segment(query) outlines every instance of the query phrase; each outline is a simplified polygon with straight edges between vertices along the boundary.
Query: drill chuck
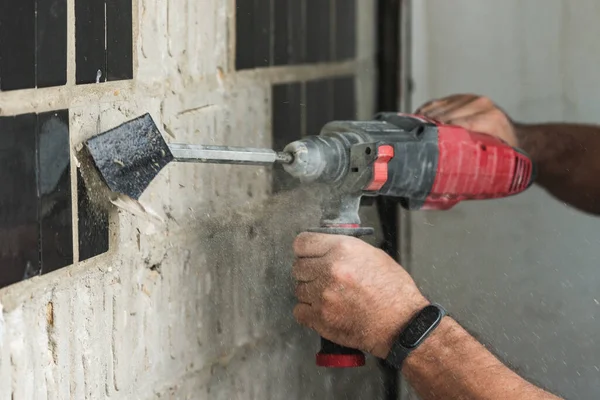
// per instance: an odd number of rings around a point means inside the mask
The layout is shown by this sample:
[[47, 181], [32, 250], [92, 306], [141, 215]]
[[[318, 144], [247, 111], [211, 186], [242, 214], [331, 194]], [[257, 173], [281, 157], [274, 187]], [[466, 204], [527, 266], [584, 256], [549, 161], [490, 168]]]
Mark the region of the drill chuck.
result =
[[284, 148], [284, 152], [291, 154], [293, 158], [292, 162], [283, 166], [286, 172], [304, 183], [318, 182], [328, 184], [336, 183], [343, 177], [347, 170], [349, 162], [348, 148], [351, 147], [346, 137], [337, 134], [327, 135], [313, 136], [293, 142]]
[[316, 181], [321, 175], [325, 166], [325, 161], [319, 146], [312, 140], [300, 140], [289, 144], [289, 145], [284, 148], [284, 152], [293, 155], [293, 162], [284, 165], [284, 170], [292, 176], [299, 179], [301, 182], [308, 183]]

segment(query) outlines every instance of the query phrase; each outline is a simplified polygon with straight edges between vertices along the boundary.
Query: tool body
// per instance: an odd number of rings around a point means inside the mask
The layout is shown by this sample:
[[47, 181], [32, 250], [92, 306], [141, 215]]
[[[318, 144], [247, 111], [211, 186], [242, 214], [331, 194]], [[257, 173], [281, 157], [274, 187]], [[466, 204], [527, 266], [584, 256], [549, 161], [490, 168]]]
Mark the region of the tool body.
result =
[[[401, 206], [410, 210], [447, 210], [463, 200], [481, 200], [511, 196], [526, 190], [535, 180], [535, 166], [527, 154], [497, 138], [450, 125], [444, 125], [420, 116], [391, 113], [380, 113], [372, 121], [336, 121], [326, 124], [319, 135], [307, 137], [289, 144], [279, 153], [269, 149], [240, 148], [220, 146], [204, 146], [166, 143], [148, 114], [89, 140], [86, 144], [98, 170], [110, 189], [137, 199], [160, 170], [171, 161], [263, 165], [281, 163], [289, 174], [304, 183], [316, 182], [329, 185], [332, 189], [332, 195], [324, 205], [320, 226], [311, 231], [360, 237], [373, 233], [373, 228], [360, 226], [359, 209], [362, 196], [388, 196], [397, 198]], [[317, 355], [317, 364], [326, 367], [354, 367], [364, 365], [364, 354], [358, 350], [346, 348], [322, 338], [321, 350]]]
[[[294, 156], [293, 162], [283, 166], [287, 172], [305, 182], [319, 182], [336, 186], [341, 193], [371, 196], [383, 195], [398, 198], [402, 206], [410, 210], [447, 210], [463, 200], [478, 200], [507, 197], [521, 192], [531, 185], [535, 177], [534, 165], [527, 154], [490, 135], [470, 131], [457, 126], [439, 124], [424, 117], [381, 112], [374, 121], [335, 121], [325, 125], [320, 136], [311, 136], [288, 145], [284, 150]], [[349, 215], [344, 215], [344, 221], [348, 222]]]
[[[525, 153], [492, 136], [469, 131], [457, 126], [443, 125], [419, 116], [402, 115], [394, 113], [381, 113], [372, 121], [335, 121], [324, 126], [319, 136], [311, 136], [288, 145], [283, 151], [293, 154], [294, 161], [283, 166], [287, 172], [305, 182], [320, 182], [334, 187], [334, 196], [325, 204], [321, 227], [312, 231], [349, 235], [358, 237], [370, 234], [374, 230], [360, 226], [359, 210], [361, 197], [382, 195], [398, 198], [400, 205], [409, 210], [447, 210], [461, 201], [507, 197], [523, 191], [531, 185], [535, 177], [534, 164]], [[341, 347], [322, 338], [322, 349], [317, 355], [317, 365], [331, 367], [349, 367], [364, 365], [364, 355], [356, 350]]]

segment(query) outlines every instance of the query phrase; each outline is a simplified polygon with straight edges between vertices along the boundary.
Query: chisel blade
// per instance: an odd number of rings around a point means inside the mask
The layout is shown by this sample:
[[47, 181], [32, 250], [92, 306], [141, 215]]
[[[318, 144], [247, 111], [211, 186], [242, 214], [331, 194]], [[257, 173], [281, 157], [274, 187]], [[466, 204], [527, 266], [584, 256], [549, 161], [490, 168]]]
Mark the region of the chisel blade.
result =
[[167, 144], [149, 113], [137, 118], [122, 124], [106, 132], [100, 134], [86, 141], [85, 147], [101, 177], [111, 191], [126, 195], [136, 200], [141, 196], [149, 185], [162, 169], [172, 161], [185, 162], [231, 164], [254, 165], [270, 165], [274, 163], [291, 163], [294, 159], [290, 153], [278, 152], [270, 149], [184, 144]]

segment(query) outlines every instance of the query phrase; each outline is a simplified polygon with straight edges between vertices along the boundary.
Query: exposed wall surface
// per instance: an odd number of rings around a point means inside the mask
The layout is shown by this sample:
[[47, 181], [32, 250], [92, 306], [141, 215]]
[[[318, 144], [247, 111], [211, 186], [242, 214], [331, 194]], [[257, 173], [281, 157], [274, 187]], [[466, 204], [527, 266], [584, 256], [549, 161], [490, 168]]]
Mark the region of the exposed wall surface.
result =
[[[67, 0], [63, 11], [66, 25], [66, 79], [59, 74], [49, 88], [41, 84], [39, 63], [18, 87], [0, 87], [0, 117], [13, 121], [11, 116], [67, 110], [71, 168], [67, 176], [71, 211], [65, 215], [72, 248], [71, 265], [54, 271], [34, 270], [34, 278], [0, 289], [0, 399], [132, 399], [169, 398], [189, 399], [378, 398], [382, 389], [375, 362], [370, 358], [369, 367], [353, 371], [322, 371], [313, 364], [319, 337], [296, 324], [290, 312], [294, 304], [290, 248], [294, 235], [317, 221], [318, 202], [309, 192], [286, 192], [272, 198], [273, 178], [269, 169], [216, 165], [172, 165], [163, 170], [137, 204], [117, 198], [109, 211], [108, 251], [92, 237], [104, 228], [102, 216], [82, 225], [80, 212], [92, 206], [84, 201], [74, 151], [83, 140], [149, 111], [168, 141], [265, 147], [283, 139], [277, 135], [310, 133], [322, 120], [338, 116], [367, 118], [372, 114], [374, 101], [375, 1], [357, 0], [355, 13], [345, 14], [338, 1], [248, 1], [267, 13], [267, 30], [249, 29], [268, 49], [253, 48], [250, 64], [236, 65], [236, 2], [232, 0], [132, 1], [132, 80], [126, 63], [117, 65], [111, 60], [128, 58], [119, 37], [128, 33], [97, 21], [98, 12], [127, 19], [127, 12], [120, 13], [91, 1]], [[297, 47], [280, 41], [282, 36], [292, 40], [294, 30], [278, 36], [273, 33], [286, 27], [277, 17], [283, 4], [291, 6], [282, 19], [302, 24], [305, 33], [314, 16], [306, 10], [328, 4], [328, 19], [318, 22], [323, 29], [332, 21], [356, 21], [356, 51], [343, 44], [348, 34], [331, 29], [332, 39], [302, 60], [292, 59]], [[341, 108], [323, 109], [311, 103], [310, 98], [346, 98]], [[298, 91], [294, 111], [283, 108], [296, 87]], [[103, 248], [99, 251], [85, 252], [82, 243]], [[39, 214], [34, 213], [29, 225], [42, 224]], [[32, 187], [33, 204], [44, 204]], [[33, 48], [34, 59], [42, 59], [44, 53]], [[300, 18], [296, 20], [292, 8], [300, 5]], [[286, 125], [279, 112], [294, 120]], [[285, 131], [272, 135], [274, 124]], [[39, 130], [33, 117], [32, 132]], [[53, 14], [62, 19], [61, 8]], [[310, 114], [311, 107], [322, 113]]]
[[[526, 193], [511, 199], [463, 204], [448, 212], [412, 214], [412, 271], [418, 282], [432, 299], [444, 305], [468, 328], [514, 366], [518, 372], [569, 399], [595, 399], [600, 391], [600, 261], [599, 244], [600, 220], [580, 213], [557, 201], [535, 186]], [[524, 121], [574, 121], [600, 123], [598, 94], [600, 90], [600, 44], [596, 39], [599, 33], [600, 4], [593, 0], [561, 1], [557, 0], [513, 1], [428, 0], [413, 2], [413, 75], [415, 79], [414, 107], [432, 98], [459, 92], [473, 92], [490, 96], [515, 118]]]

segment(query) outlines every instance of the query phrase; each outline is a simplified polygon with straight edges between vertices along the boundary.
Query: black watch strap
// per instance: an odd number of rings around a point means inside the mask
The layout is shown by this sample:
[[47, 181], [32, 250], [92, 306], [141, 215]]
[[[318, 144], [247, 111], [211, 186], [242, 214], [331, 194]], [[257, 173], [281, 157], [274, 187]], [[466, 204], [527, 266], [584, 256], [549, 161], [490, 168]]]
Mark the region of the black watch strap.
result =
[[386, 360], [388, 364], [397, 369], [401, 369], [403, 362], [409, 354], [421, 344], [439, 324], [443, 318], [447, 313], [442, 307], [436, 304], [432, 304], [427, 306], [417, 313], [400, 333], [394, 342]]

